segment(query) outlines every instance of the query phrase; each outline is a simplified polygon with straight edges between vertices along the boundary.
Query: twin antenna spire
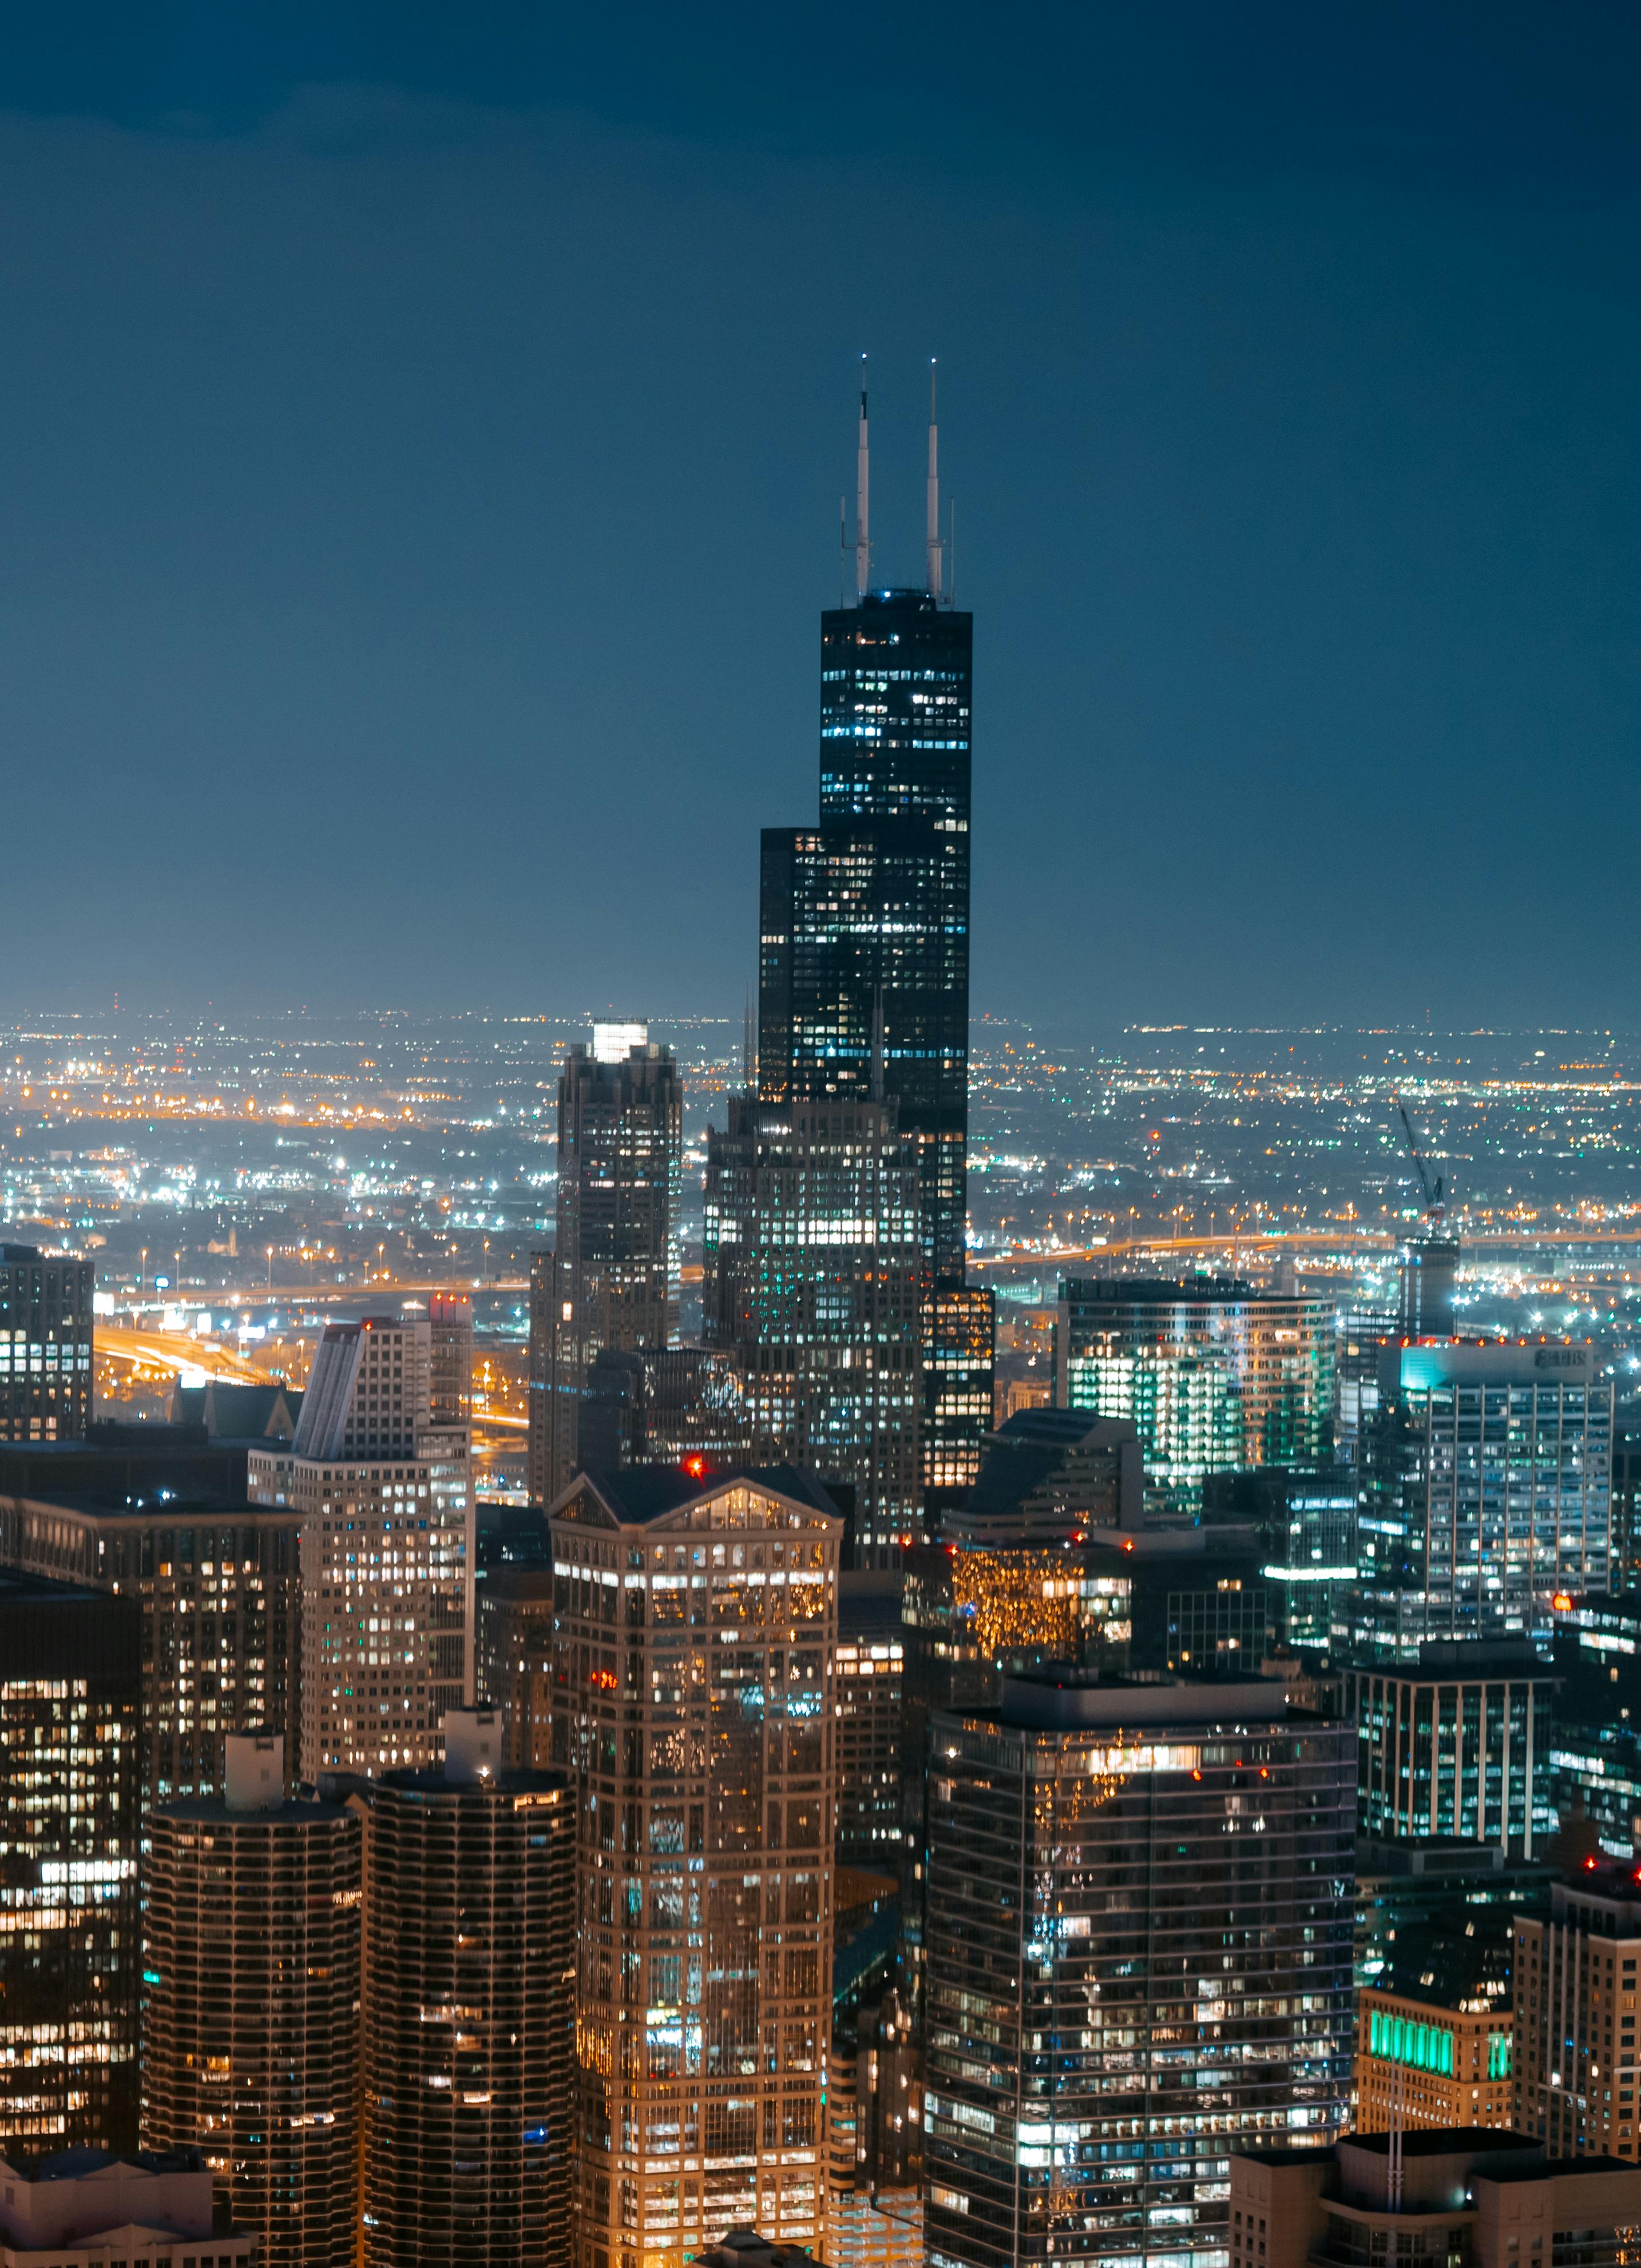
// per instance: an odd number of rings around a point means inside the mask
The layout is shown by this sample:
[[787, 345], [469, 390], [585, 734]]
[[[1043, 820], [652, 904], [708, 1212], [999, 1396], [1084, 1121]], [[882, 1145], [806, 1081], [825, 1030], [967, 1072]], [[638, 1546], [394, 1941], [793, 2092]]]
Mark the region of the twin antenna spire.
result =
[[[869, 505], [869, 431], [866, 373], [867, 356], [862, 354], [857, 443], [856, 535], [854, 543], [857, 603], [865, 599], [870, 585], [871, 554]], [[936, 364], [931, 357], [927, 482], [926, 571], [928, 591], [938, 605], [942, 600], [945, 545], [939, 533]]]

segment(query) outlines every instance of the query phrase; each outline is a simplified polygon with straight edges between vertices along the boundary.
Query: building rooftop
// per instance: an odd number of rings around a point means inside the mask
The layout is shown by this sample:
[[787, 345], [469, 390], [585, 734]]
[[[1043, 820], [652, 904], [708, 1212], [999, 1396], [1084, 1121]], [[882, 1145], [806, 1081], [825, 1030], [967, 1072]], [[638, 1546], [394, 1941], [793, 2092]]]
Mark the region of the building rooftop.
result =
[[1453, 2012], [1506, 2009], [1511, 1997], [1510, 1963], [1514, 1907], [1508, 1904], [1473, 1904], [1456, 1902], [1424, 1919], [1399, 1926], [1384, 1970], [1375, 1981], [1373, 1989]]
[[991, 1714], [1011, 1727], [1043, 1730], [1286, 1720], [1287, 1689], [1280, 1681], [1252, 1675], [1126, 1675], [1078, 1671], [1052, 1665], [1002, 1679], [1001, 1707]]
[[1132, 1277], [1065, 1278], [1061, 1281], [1058, 1295], [1063, 1301], [1104, 1301], [1122, 1304], [1219, 1304], [1299, 1296], [1268, 1292], [1241, 1278], [1204, 1276], [1188, 1279]]
[[593, 1467], [575, 1476], [560, 1497], [560, 1503], [585, 1479], [620, 1525], [644, 1525], [737, 1482], [761, 1487], [836, 1520], [843, 1517], [837, 1500], [813, 1471], [791, 1466], [732, 1466], [692, 1475], [672, 1464], [637, 1464], [620, 1468]]
[[72, 1605], [102, 1603], [114, 1594], [106, 1590], [65, 1579], [50, 1578], [0, 1567], [0, 1608], [46, 1609]]

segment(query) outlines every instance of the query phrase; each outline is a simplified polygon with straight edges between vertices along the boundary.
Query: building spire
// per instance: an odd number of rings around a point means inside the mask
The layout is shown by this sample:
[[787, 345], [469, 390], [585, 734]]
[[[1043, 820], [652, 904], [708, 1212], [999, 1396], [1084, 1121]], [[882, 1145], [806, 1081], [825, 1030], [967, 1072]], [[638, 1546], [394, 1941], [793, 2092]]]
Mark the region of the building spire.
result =
[[863, 352], [857, 453], [857, 488], [856, 549], [857, 600], [864, 598], [870, 582], [869, 496], [869, 452], [866, 375], [866, 355]]
[[928, 591], [938, 605], [942, 596], [942, 550], [938, 525], [938, 433], [935, 358], [931, 358], [931, 403], [928, 445], [926, 553]]

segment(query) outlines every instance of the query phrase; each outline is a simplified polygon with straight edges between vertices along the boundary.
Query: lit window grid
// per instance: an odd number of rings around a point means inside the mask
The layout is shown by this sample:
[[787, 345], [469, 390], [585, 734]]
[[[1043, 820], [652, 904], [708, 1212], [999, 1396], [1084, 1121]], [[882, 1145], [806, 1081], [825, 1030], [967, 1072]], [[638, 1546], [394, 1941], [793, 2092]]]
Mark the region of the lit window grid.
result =
[[[1107, 1734], [1020, 1733], [991, 1721], [937, 1716], [933, 1722], [928, 1918], [925, 2139], [930, 2258], [979, 2268], [1071, 2253], [1114, 2263], [1146, 2257], [1151, 2213], [1167, 2208], [1170, 2246], [1210, 2254], [1226, 2242], [1229, 2150], [1335, 2138], [1349, 2120], [1352, 2022], [1350, 1885], [1352, 1815], [1347, 1730], [1204, 1729], [1112, 1750]], [[1229, 1863], [1259, 1818], [1272, 1830], [1265, 1867]], [[1261, 2065], [1251, 2068], [1240, 2050], [1248, 2022], [1261, 2033]], [[1137, 1852], [1148, 1871], [1142, 1906], [1131, 1890]]]
[[581, 2264], [634, 2268], [647, 2256], [676, 2262], [737, 2220], [818, 2250], [820, 2235], [820, 2103], [828, 2032], [835, 1771], [833, 1718], [839, 1522], [745, 1484], [729, 1484], [644, 1527], [615, 1531], [575, 1498], [552, 1523], [565, 1750], [582, 1793], [580, 1852]]

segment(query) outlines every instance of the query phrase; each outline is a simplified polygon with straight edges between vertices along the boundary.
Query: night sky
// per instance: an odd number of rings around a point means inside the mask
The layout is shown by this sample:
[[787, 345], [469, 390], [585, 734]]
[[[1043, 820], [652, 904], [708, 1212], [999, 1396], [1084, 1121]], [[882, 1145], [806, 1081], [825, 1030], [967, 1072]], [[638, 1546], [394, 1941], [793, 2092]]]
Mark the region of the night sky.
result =
[[395, 1006], [738, 1013], [755, 960], [756, 829], [816, 813], [818, 609], [836, 601], [838, 496], [851, 482], [857, 357], [872, 353], [876, 580], [920, 578], [926, 359], [940, 357], [944, 469], [958, 512], [958, 599], [976, 613], [975, 1008], [1098, 1033], [1124, 1020], [1641, 1024], [1637, 949], [1641, 11], [1628, 7], [806, 7], [283, 6], [14, 10], [0, 55], [0, 749], [1, 1012]]

